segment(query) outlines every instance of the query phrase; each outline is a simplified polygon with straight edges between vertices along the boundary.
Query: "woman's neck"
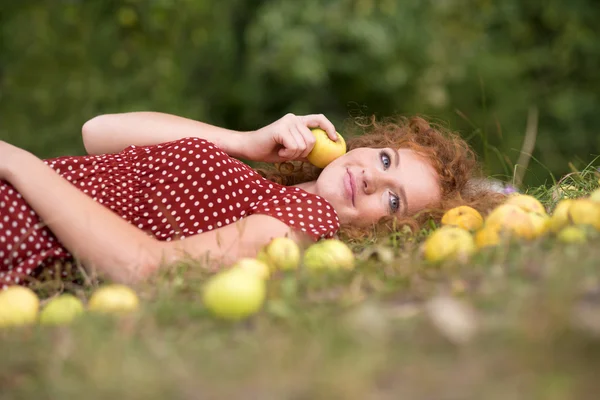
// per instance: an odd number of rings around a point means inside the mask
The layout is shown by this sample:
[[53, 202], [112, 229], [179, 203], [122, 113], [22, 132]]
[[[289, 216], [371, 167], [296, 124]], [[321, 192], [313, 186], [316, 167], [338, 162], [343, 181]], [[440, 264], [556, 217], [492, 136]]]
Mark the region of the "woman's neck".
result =
[[318, 195], [317, 185], [317, 181], [308, 181], [310, 182], [305, 182], [298, 184], [292, 186], [300, 188], [312, 194]]

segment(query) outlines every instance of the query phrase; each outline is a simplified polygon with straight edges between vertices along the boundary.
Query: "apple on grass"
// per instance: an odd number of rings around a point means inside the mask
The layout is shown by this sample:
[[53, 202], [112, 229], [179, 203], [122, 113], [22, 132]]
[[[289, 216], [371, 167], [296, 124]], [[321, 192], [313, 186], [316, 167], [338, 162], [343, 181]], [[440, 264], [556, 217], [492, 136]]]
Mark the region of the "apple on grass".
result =
[[337, 132], [338, 141], [332, 141], [324, 130], [317, 128], [313, 128], [311, 131], [315, 137], [316, 141], [312, 150], [307, 156], [307, 160], [312, 164], [319, 168], [324, 168], [335, 159], [345, 154], [347, 150], [344, 138]]
[[424, 256], [427, 261], [433, 263], [439, 263], [448, 260], [467, 261], [476, 250], [476, 247], [474, 239], [470, 232], [462, 228], [451, 226], [444, 226], [431, 233], [424, 243]]
[[524, 210], [524, 211], [537, 213], [542, 215], [547, 214], [545, 208], [539, 200], [534, 197], [530, 195], [520, 194], [512, 194], [503, 204], [510, 204], [518, 206]]
[[441, 224], [447, 226], [456, 226], [471, 231], [475, 231], [481, 228], [483, 224], [483, 218], [477, 210], [468, 206], [458, 206], [447, 211], [442, 217]]
[[267, 264], [273, 270], [293, 270], [297, 268], [300, 262], [301, 250], [294, 240], [286, 237], [279, 237], [274, 239], [261, 250], [257, 256], [257, 259]]
[[135, 291], [127, 286], [119, 284], [110, 284], [99, 288], [93, 293], [88, 302], [88, 308], [90, 311], [102, 313], [123, 313], [135, 311], [139, 305], [139, 300]]
[[264, 262], [254, 258], [240, 258], [230, 269], [241, 269], [251, 273], [255, 274], [263, 279], [268, 279], [270, 276], [270, 269], [268, 265]]
[[39, 299], [35, 293], [30, 289], [22, 286], [11, 286], [4, 290], [0, 290], [0, 327], [6, 327], [26, 325], [35, 323], [38, 316], [39, 308]]
[[81, 301], [76, 297], [71, 294], [63, 294], [54, 298], [47, 303], [40, 313], [39, 322], [44, 325], [57, 325], [69, 323], [84, 312], [84, 307]]
[[238, 268], [234, 269], [226, 270], [210, 277], [204, 286], [202, 296], [203, 302], [206, 308], [214, 315], [220, 318], [230, 320], [239, 320], [247, 317], [259, 311], [266, 299], [266, 285], [265, 280], [256, 274], [250, 271]]
[[355, 257], [351, 249], [343, 242], [337, 239], [328, 239], [315, 243], [308, 247], [304, 254], [303, 262], [305, 267], [310, 270], [350, 270], [354, 268], [355, 262]]

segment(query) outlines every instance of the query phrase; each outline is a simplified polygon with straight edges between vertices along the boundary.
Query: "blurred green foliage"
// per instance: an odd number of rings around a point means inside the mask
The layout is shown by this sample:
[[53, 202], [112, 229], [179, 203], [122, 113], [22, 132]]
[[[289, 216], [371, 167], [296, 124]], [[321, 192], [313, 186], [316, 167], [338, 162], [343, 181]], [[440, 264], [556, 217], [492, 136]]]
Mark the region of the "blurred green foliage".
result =
[[600, 147], [600, 113], [596, 112], [600, 87], [600, 38], [598, 24], [600, 10], [595, 0], [505, 0], [499, 3], [488, 0], [305, 0], [301, 1], [265, 0], [113, 0], [91, 1], [76, 0], [2, 2], [0, 9], [0, 137], [44, 157], [84, 153], [80, 137], [81, 126], [87, 119], [102, 113], [150, 110], [172, 113], [236, 129], [251, 130], [269, 123], [287, 113], [325, 113], [340, 129], [350, 116], [375, 113], [381, 116], [420, 113], [443, 121], [470, 138], [492, 174], [512, 175], [522, 145], [529, 109], [539, 109], [539, 127], [535, 151], [524, 181], [533, 185], [549, 179], [547, 168], [555, 175], [567, 173], [569, 160], [580, 168], [592, 160]]

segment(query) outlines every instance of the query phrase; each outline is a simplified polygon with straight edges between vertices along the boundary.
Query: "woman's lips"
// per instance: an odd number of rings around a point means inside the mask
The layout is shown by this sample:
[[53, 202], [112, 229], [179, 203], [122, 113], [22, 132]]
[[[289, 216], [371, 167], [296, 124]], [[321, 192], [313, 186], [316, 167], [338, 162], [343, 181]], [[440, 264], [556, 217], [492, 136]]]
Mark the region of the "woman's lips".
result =
[[352, 205], [355, 206], [355, 197], [356, 187], [354, 177], [351, 172], [347, 169], [347, 173], [344, 178], [344, 182], [346, 190], [348, 196], [351, 200], [352, 201]]

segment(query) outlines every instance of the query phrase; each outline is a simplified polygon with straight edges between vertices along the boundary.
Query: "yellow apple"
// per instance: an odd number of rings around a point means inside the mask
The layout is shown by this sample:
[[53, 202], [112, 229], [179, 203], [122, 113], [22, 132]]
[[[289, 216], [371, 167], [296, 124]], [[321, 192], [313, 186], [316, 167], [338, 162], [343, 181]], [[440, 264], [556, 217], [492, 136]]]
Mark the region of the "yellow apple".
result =
[[335, 239], [327, 239], [313, 244], [306, 249], [303, 260], [305, 268], [312, 270], [318, 270], [331, 269], [335, 270], [340, 269], [344, 269], [349, 270], [354, 268], [355, 262], [355, 257], [351, 249], [346, 244], [339, 240]]
[[272, 269], [289, 270], [295, 269], [299, 266], [301, 253], [299, 246], [291, 239], [286, 237], [280, 237], [272, 240], [264, 249], [264, 255], [261, 255], [263, 263], [265, 261]]
[[206, 308], [214, 315], [221, 318], [231, 320], [238, 320], [249, 316], [259, 311], [265, 301], [266, 295], [266, 281], [254, 273], [241, 269], [233, 269], [221, 272], [209, 278], [204, 287], [202, 295], [203, 302]]
[[96, 289], [90, 298], [88, 304], [88, 310], [101, 313], [122, 313], [134, 311], [139, 307], [139, 300], [137, 295], [134, 290], [127, 286], [119, 284], [110, 284]]
[[64, 294], [50, 300], [41, 311], [39, 319], [40, 323], [46, 325], [56, 325], [69, 323], [84, 312], [84, 307], [81, 301], [76, 297], [70, 294]]
[[485, 225], [502, 233], [505, 233], [519, 238], [532, 239], [536, 236], [536, 229], [528, 213], [519, 206], [512, 204], [502, 204], [494, 209], [486, 218]]
[[533, 229], [534, 231], [533, 236], [537, 238], [538, 237], [545, 235], [549, 228], [550, 221], [550, 217], [546, 213], [528, 212], [528, 215], [533, 225]]
[[442, 225], [455, 226], [471, 231], [475, 231], [481, 228], [483, 224], [483, 218], [477, 210], [468, 206], [458, 206], [446, 211], [441, 220]]
[[600, 230], [600, 204], [594, 202], [588, 199], [579, 198], [581, 199], [575, 199], [569, 208], [568, 215], [573, 224], [578, 225], [590, 225], [594, 227], [598, 230]]
[[30, 289], [22, 286], [11, 286], [4, 290], [0, 290], [0, 327], [4, 327], [25, 325], [34, 323], [37, 319], [39, 308], [39, 299], [35, 293]]
[[309, 162], [319, 168], [324, 168], [335, 159], [345, 154], [346, 152], [346, 144], [344, 138], [337, 132], [338, 141], [331, 140], [325, 131], [318, 128], [311, 129], [316, 141], [313, 148], [307, 157]]
[[270, 268], [266, 263], [254, 258], [241, 258], [231, 267], [232, 269], [237, 268], [242, 269], [255, 274], [263, 279], [268, 279], [270, 276]]
[[590, 200], [596, 202], [596, 203], [600, 203], [600, 188], [598, 188], [591, 192], [590, 196], [589, 197]]
[[519, 194], [512, 194], [503, 204], [512, 204], [520, 207], [525, 211], [530, 212], [534, 212], [540, 214], [547, 214], [545, 209], [541, 202], [537, 199], [531, 195]]
[[575, 200], [572, 199], [565, 199], [558, 202], [550, 218], [549, 225], [550, 230], [556, 233], [565, 226], [569, 225], [571, 223], [569, 215], [569, 209]]
[[567, 226], [560, 230], [557, 236], [558, 240], [562, 242], [571, 244], [576, 243], [582, 243], [586, 241], [587, 237], [585, 230], [580, 226]]
[[486, 247], [492, 247], [496, 246], [500, 243], [502, 238], [499, 232], [495, 227], [490, 226], [486, 226], [474, 233], [474, 238], [476, 246], [480, 249]]
[[458, 227], [450, 226], [444, 226], [431, 233], [424, 243], [424, 255], [426, 260], [432, 263], [436, 263], [448, 260], [454, 260], [465, 261], [476, 251], [476, 246], [473, 237], [468, 231]]

